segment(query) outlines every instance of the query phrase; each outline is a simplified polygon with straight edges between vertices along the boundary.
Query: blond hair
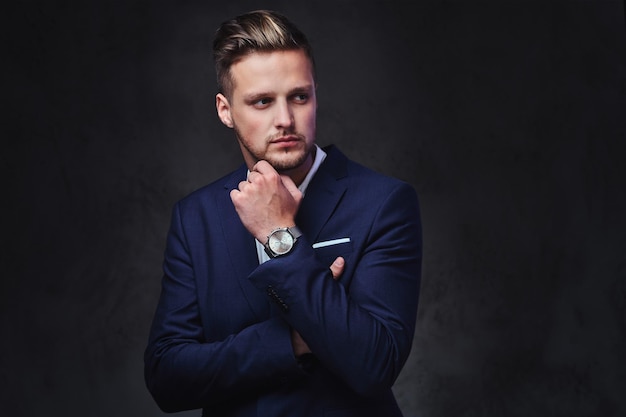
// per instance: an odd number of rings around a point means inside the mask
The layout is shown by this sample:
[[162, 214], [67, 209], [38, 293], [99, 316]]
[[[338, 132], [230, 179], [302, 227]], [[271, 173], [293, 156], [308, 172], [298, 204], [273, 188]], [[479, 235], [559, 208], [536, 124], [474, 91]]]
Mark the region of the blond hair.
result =
[[218, 90], [229, 98], [234, 86], [230, 71], [230, 67], [244, 56], [256, 52], [266, 52], [286, 50], [303, 50], [310, 60], [313, 68], [314, 64], [312, 49], [305, 35], [290, 21], [284, 16], [274, 11], [262, 10], [257, 10], [236, 17], [221, 24], [216, 33], [213, 45], [213, 53], [217, 77]]

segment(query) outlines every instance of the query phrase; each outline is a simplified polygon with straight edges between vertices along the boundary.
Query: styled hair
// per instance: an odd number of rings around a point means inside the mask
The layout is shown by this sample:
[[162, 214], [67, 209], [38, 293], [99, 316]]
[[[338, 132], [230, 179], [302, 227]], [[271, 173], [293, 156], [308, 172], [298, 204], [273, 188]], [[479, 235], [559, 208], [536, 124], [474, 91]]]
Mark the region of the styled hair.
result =
[[284, 16], [276, 12], [267, 10], [257, 10], [236, 17], [222, 23], [216, 32], [213, 44], [213, 53], [216, 69], [218, 90], [229, 97], [234, 87], [230, 70], [231, 66], [248, 54], [259, 52], [266, 52], [290, 50], [303, 50], [310, 60], [314, 71], [314, 62], [312, 49], [305, 35], [289, 20]]

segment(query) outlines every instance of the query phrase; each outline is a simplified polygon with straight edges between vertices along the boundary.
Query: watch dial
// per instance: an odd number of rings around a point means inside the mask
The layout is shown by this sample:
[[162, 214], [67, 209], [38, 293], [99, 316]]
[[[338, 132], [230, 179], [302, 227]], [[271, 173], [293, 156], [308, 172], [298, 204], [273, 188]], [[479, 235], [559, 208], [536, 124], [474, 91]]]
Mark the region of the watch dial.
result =
[[287, 252], [292, 248], [293, 244], [293, 238], [291, 234], [283, 230], [279, 230], [272, 234], [269, 240], [269, 244], [270, 248], [274, 253], [279, 254], [283, 254]]

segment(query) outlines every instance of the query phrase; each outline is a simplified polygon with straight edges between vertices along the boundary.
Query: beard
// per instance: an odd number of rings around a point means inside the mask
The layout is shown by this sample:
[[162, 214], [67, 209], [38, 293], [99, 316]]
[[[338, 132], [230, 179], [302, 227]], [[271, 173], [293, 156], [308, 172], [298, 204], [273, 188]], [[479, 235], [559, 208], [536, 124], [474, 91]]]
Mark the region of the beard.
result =
[[[257, 161], [264, 160], [268, 162], [276, 171], [280, 172], [289, 171], [297, 168], [304, 164], [313, 153], [314, 143], [308, 143], [305, 136], [296, 132], [285, 132], [267, 137], [261, 144], [261, 146], [252, 147], [252, 141], [247, 140], [241, 133], [235, 124], [234, 130], [239, 143], [242, 148]], [[269, 149], [270, 142], [277, 138], [287, 135], [297, 136], [299, 145], [293, 148], [288, 148], [271, 151]]]

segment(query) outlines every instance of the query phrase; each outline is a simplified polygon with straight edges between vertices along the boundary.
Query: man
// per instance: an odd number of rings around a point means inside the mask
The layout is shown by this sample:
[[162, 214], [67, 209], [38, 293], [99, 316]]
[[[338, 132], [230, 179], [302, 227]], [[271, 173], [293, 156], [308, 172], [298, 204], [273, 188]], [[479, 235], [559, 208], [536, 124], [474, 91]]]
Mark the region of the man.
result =
[[421, 263], [421, 234], [416, 193], [408, 184], [375, 173], [349, 160], [333, 145], [322, 150], [315, 143], [317, 101], [313, 57], [305, 36], [286, 18], [272, 11], [255, 11], [223, 23], [215, 35], [214, 50], [220, 92], [216, 97], [217, 114], [223, 123], [234, 130], [246, 165], [185, 198], [175, 206], [166, 247], [162, 290], [145, 356], [146, 384], [160, 407], [167, 413], [202, 407], [204, 416], [401, 416], [391, 389], [409, 354], [415, 327]]

